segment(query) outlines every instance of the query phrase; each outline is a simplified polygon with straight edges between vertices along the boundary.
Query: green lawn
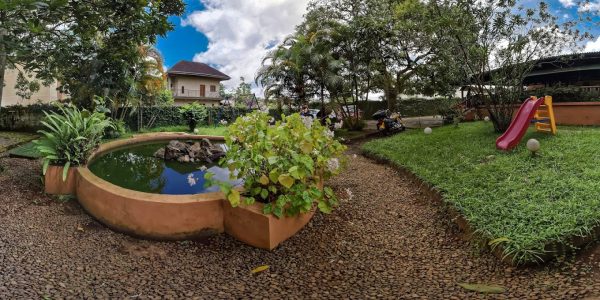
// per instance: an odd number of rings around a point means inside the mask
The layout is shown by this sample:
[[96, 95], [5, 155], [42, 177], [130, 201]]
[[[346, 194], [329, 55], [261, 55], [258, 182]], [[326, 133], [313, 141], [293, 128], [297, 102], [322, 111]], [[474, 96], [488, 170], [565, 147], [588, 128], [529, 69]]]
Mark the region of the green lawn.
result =
[[[33, 143], [29, 142], [19, 147], [13, 149], [8, 153], [12, 155], [10, 156], [18, 157], [35, 159], [41, 157], [41, 155], [35, 148]], [[159, 132], [188, 132], [188, 126], [168, 126], [166, 127], [158, 127], [137, 132], [129, 133], [119, 138], [118, 139], [131, 137], [134, 134], [142, 133]], [[227, 132], [227, 127], [219, 126], [217, 127], [208, 126], [204, 127], [198, 127], [198, 134], [203, 135], [209, 135], [222, 136]], [[105, 142], [112, 141], [117, 139], [108, 139], [103, 141]]]
[[[227, 132], [227, 127], [221, 126], [214, 127], [212, 126], [204, 126], [202, 127], [198, 127], [198, 135], [209, 135], [222, 136]], [[189, 132], [188, 126], [165, 126], [163, 127], [156, 127], [154, 128], [141, 130], [139, 133], [160, 132]]]
[[[463, 214], [477, 232], [487, 239], [492, 240], [500, 238], [506, 255], [518, 263], [537, 261], [547, 245], [553, 242], [562, 242], [572, 235], [585, 235], [593, 228], [600, 225], [600, 128], [559, 127], [557, 136], [551, 136], [530, 130], [516, 150], [509, 152], [502, 152], [495, 149], [495, 140], [498, 136], [492, 129], [491, 123], [478, 122], [461, 124], [459, 128], [450, 127], [434, 128], [432, 135], [424, 135], [421, 130], [412, 131], [389, 138], [372, 141], [363, 146], [363, 150], [374, 155], [388, 159], [406, 168], [441, 191], [445, 200]], [[532, 157], [524, 146], [528, 138], [535, 138], [541, 141], [541, 150], [538, 156]]]
[[339, 130], [335, 130], [335, 137], [339, 139], [342, 138], [346, 140], [347, 140], [364, 136], [369, 132], [363, 131], [350, 131], [346, 129], [337, 129]]

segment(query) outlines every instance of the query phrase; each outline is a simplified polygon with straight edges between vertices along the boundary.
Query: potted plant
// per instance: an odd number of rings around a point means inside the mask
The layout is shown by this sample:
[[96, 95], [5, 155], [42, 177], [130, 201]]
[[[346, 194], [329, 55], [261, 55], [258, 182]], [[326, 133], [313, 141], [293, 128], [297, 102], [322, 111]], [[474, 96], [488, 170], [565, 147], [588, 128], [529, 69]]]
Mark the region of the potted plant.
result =
[[81, 110], [73, 105], [59, 105], [57, 112], [44, 112], [46, 118], [41, 122], [45, 128], [39, 132], [43, 137], [35, 141], [36, 147], [43, 157], [43, 173], [45, 177], [45, 192], [51, 194], [74, 194], [75, 182], [74, 167], [85, 164], [93, 151], [99, 146], [105, 129], [112, 126], [111, 121], [103, 114], [99, 112], [92, 113], [86, 110]]
[[[217, 183], [226, 196], [227, 201], [224, 206], [226, 232], [247, 243], [257, 247], [272, 249], [284, 240], [292, 236], [312, 218], [316, 208], [325, 213], [329, 213], [338, 202], [331, 188], [323, 186], [323, 182], [340, 171], [340, 157], [346, 148], [333, 138], [333, 133], [326, 127], [311, 118], [305, 118], [297, 114], [285, 117], [273, 125], [269, 125], [270, 115], [260, 112], [254, 112], [238, 119], [229, 127], [225, 139], [228, 150], [220, 165], [230, 168], [232, 179], [240, 179], [244, 181], [243, 190], [226, 183]], [[206, 175], [210, 182], [211, 173]]]
[[181, 107], [179, 111], [183, 118], [186, 122], [189, 128], [190, 132], [194, 132], [194, 130], [199, 123], [205, 122], [208, 115], [207, 108], [203, 105], [193, 102], [194, 103], [187, 104]]

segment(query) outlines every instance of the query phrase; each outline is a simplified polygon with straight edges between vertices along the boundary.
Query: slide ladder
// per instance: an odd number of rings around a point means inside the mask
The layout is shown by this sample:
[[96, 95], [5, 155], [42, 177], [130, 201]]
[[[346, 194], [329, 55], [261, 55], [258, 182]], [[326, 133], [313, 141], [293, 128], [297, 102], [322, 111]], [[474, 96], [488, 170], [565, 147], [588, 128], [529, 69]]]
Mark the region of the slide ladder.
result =
[[529, 98], [522, 104], [508, 128], [496, 141], [496, 147], [501, 150], [508, 150], [514, 148], [518, 145], [525, 134], [530, 124], [534, 122], [537, 131], [556, 134], [556, 126], [552, 104], [552, 97], [550, 96], [539, 98], [533, 96]]
[[553, 108], [552, 101], [552, 96], [544, 96], [544, 102], [538, 108], [534, 116], [536, 130], [539, 132], [543, 132], [550, 133], [556, 135], [557, 130], [556, 125]]

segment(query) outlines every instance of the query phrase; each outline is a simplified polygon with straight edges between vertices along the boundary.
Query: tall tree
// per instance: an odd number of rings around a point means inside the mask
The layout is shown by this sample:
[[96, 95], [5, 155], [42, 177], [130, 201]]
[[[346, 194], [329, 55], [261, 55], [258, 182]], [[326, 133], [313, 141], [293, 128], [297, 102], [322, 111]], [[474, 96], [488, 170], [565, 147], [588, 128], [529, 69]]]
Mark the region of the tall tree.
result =
[[382, 90], [391, 110], [396, 109], [397, 101], [400, 94], [405, 93], [423, 93], [425, 89], [433, 87], [423, 85], [422, 77], [427, 75], [432, 70], [427, 67], [442, 59], [437, 50], [442, 43], [445, 36], [439, 34], [437, 20], [434, 16], [432, 6], [417, 0], [368, 0], [368, 5], [366, 26], [375, 43], [372, 48], [377, 72], [376, 84], [378, 88]]
[[262, 63], [262, 67], [258, 70], [255, 81], [260, 84], [265, 88], [265, 99], [273, 95], [288, 97], [294, 99], [297, 105], [306, 103], [308, 99], [314, 92], [310, 80], [309, 68], [310, 64], [310, 52], [308, 39], [303, 33], [296, 33], [287, 37], [281, 44], [267, 54]]
[[537, 60], [543, 57], [550, 57], [577, 49], [578, 42], [589, 37], [588, 33], [579, 31], [577, 21], [562, 22], [551, 12], [547, 3], [541, 0], [535, 7], [526, 7], [513, 0], [448, 0], [438, 1], [431, 0], [430, 4], [435, 7], [440, 26], [447, 38], [444, 47], [448, 56], [453, 57], [463, 74], [478, 91], [482, 98], [497, 132], [504, 132], [510, 124], [515, 104], [520, 102], [523, 90], [523, 80], [535, 65]]
[[5, 69], [14, 67], [18, 65], [27, 72], [35, 72], [37, 77], [47, 81], [57, 79], [62, 83], [61, 89], [77, 100], [91, 101], [93, 94], [109, 94], [115, 98], [126, 93], [134, 83], [134, 68], [142, 64], [144, 59], [138, 49], [140, 45], [153, 44], [157, 35], [165, 35], [173, 26], [166, 20], [169, 15], [181, 15], [185, 6], [181, 0], [143, 0], [139, 1], [117, 0], [82, 1], [50, 0], [8, 0], [0, 2], [0, 75], [3, 83]]

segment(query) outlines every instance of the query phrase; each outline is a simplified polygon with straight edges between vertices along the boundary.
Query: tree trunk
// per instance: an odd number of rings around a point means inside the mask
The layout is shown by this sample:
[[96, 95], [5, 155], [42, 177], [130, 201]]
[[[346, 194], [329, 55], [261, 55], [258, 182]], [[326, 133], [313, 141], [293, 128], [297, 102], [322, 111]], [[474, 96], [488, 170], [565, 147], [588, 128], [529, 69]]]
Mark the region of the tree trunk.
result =
[[0, 109], [1, 111], [2, 103], [2, 99], [5, 77], [5, 72], [7, 63], [7, 59], [6, 57], [7, 55], [6, 50], [4, 44], [4, 33], [5, 35], [4, 29], [0, 29]]
[[494, 127], [495, 132], [499, 133], [503, 133], [507, 130], [511, 123], [512, 119], [512, 111], [510, 114], [506, 114], [501, 111], [499, 111], [497, 107], [495, 108], [491, 107], [487, 109], [491, 120]]
[[390, 85], [386, 90], [387, 98], [388, 109], [391, 111], [396, 111], [397, 109], [397, 100], [398, 94], [395, 88]]
[[324, 95], [324, 86], [322, 83], [320, 89], [321, 110], [322, 110], [324, 114], [325, 112]]

